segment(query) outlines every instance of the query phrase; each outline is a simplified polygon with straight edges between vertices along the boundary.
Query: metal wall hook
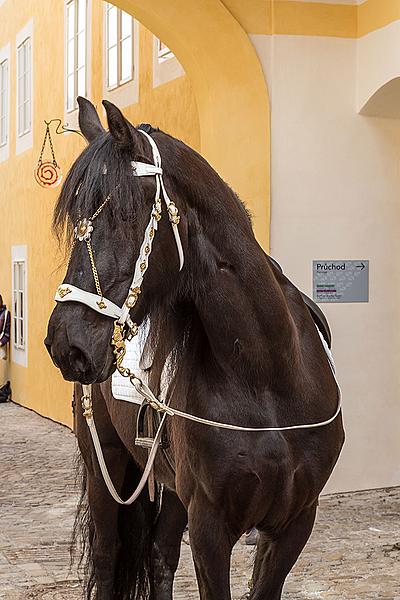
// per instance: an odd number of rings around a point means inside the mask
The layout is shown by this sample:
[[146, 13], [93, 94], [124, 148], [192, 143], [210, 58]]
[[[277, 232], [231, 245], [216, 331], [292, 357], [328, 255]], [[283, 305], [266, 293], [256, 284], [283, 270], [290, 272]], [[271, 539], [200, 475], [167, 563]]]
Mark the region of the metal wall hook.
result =
[[84, 137], [82, 133], [79, 130], [66, 127], [62, 123], [61, 119], [59, 118], [54, 118], [56, 119], [52, 119], [49, 121], [44, 120], [45, 125], [49, 127], [51, 123], [56, 122], [58, 123], [56, 128], [55, 131], [56, 134], [62, 134], [67, 132], [71, 132], [79, 134], [82, 137]]

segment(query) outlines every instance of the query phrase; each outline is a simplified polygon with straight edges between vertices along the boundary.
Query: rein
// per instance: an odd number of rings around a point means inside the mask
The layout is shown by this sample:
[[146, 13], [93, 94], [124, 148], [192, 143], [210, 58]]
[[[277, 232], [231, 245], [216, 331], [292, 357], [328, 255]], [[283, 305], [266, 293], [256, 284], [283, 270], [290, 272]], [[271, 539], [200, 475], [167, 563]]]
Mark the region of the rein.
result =
[[[94, 310], [115, 320], [111, 343], [115, 357], [117, 370], [122, 376], [127, 378], [143, 398], [142, 406], [148, 405], [163, 416], [152, 442], [145, 468], [137, 488], [127, 500], [122, 500], [114, 486], [107, 468], [94, 420], [92, 396], [92, 385], [83, 385], [82, 408], [92, 439], [104, 481], [111, 495], [118, 504], [129, 505], [135, 501], [145, 486], [153, 467], [167, 416], [182, 418], [213, 427], [245, 432], [273, 432], [316, 428], [328, 425], [334, 421], [341, 411], [341, 391], [336, 378], [333, 360], [330, 350], [321, 333], [317, 329], [327, 355], [328, 361], [338, 388], [338, 401], [336, 410], [333, 416], [321, 422], [280, 427], [265, 427], [259, 428], [238, 426], [206, 419], [172, 408], [166, 403], [157, 398], [146, 384], [126, 367], [122, 365], [126, 352], [126, 342], [138, 334], [138, 326], [130, 317], [130, 310], [134, 308], [141, 292], [142, 283], [149, 264], [149, 260], [162, 211], [162, 200], [164, 200], [172, 227], [179, 258], [179, 270], [183, 269], [184, 255], [178, 227], [180, 220], [178, 209], [167, 193], [163, 180], [163, 171], [161, 165], [161, 156], [154, 140], [144, 130], [139, 130], [148, 140], [152, 149], [154, 164], [131, 161], [134, 176], [156, 176], [156, 193], [150, 217], [135, 266], [133, 278], [124, 304], [121, 308], [106, 298], [103, 294], [91, 244], [91, 235], [94, 229], [93, 223], [110, 201], [113, 194], [109, 194], [91, 217], [79, 220], [75, 228], [75, 242], [82, 242], [86, 243], [97, 294], [91, 293], [65, 282], [58, 287], [55, 297], [56, 302], [74, 301], [82, 303]], [[130, 402], [126, 397], [125, 401]]]

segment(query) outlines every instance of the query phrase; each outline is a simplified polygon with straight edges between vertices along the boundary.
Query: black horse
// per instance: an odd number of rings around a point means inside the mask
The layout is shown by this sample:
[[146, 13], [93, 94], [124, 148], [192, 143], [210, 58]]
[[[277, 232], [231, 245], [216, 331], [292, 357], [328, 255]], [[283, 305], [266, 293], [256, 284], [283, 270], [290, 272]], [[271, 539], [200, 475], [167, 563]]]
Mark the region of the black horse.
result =
[[[204, 418], [247, 427], [287, 426], [325, 421], [334, 414], [338, 403], [338, 389], [315, 324], [300, 292], [269, 259], [254, 237], [249, 216], [238, 197], [199, 154], [166, 133], [146, 127], [161, 152], [166, 188], [181, 212], [180, 230], [186, 262], [181, 272], [169, 220], [162, 218], [140, 298], [131, 316], [139, 324], [150, 316], [150, 329], [146, 352], [151, 356], [150, 387], [157, 396], [166, 359], [173, 367], [167, 395], [170, 406]], [[163, 503], [151, 502], [147, 488], [131, 507], [118, 506], [107, 493], [83, 418], [79, 414], [77, 428], [79, 444], [86, 466], [85, 483], [89, 504], [87, 526], [90, 566], [87, 597], [99, 600], [171, 600], [173, 577], [178, 564], [181, 535], [188, 518], [191, 544], [201, 600], [230, 600], [229, 578], [231, 549], [242, 534], [256, 525], [259, 533], [250, 600], [280, 600], [285, 579], [312, 532], [319, 496], [339, 456], [344, 438], [341, 416], [320, 428], [257, 433], [230, 431], [168, 416], [166, 429], [169, 457], [159, 451], [154, 470], [156, 482], [164, 484]], [[126, 296], [155, 193], [154, 177], [132, 178], [131, 160], [153, 163], [150, 144], [113, 104], [104, 101], [110, 132], [105, 131], [91, 102], [79, 98], [81, 129], [89, 143], [69, 172], [55, 210], [54, 226], [72, 242], [74, 223], [93, 214], [109, 193], [112, 199], [97, 220], [92, 237], [93, 253], [105, 296], [121, 307]], [[46, 346], [65, 379], [85, 384], [94, 383], [94, 414], [103, 448], [116, 487], [122, 496], [131, 492], [141, 475], [148, 451], [134, 445], [137, 408], [113, 398], [109, 379], [116, 366], [111, 346], [112, 321], [78, 302], [58, 304], [50, 317]], [[95, 284], [85, 244], [74, 244], [65, 281], [95, 294]]]

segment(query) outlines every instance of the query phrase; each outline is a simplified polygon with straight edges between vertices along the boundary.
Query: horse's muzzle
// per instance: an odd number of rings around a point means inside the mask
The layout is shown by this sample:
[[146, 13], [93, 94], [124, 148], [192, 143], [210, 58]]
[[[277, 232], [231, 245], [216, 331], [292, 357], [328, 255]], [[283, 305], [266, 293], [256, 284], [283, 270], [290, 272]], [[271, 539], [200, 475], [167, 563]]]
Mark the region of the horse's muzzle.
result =
[[79, 338], [71, 340], [66, 327], [63, 323], [56, 323], [50, 319], [48, 330], [44, 343], [56, 367], [60, 369], [64, 378], [69, 381], [77, 381], [86, 384], [93, 383], [96, 379], [96, 369], [93, 361], [90, 355], [90, 348], [84, 349], [83, 344], [79, 343]]

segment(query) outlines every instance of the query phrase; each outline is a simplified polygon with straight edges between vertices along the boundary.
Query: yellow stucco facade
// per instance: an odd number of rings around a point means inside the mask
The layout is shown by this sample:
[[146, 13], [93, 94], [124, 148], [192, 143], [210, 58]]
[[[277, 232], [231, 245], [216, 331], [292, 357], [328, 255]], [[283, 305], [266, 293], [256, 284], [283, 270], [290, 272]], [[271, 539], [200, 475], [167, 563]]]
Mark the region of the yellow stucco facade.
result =
[[[270, 246], [270, 104], [266, 73], [257, 51], [257, 41], [264, 43], [274, 36], [298, 36], [357, 39], [400, 18], [398, 0], [367, 0], [359, 5], [350, 2], [298, 2], [281, 0], [115, 0], [115, 4], [140, 20], [139, 37], [138, 99], [123, 110], [133, 123], [148, 122], [173, 134], [201, 152], [239, 194], [253, 212], [256, 235], [266, 249]], [[33, 174], [43, 140], [45, 119], [60, 118], [64, 121], [65, 107], [64, 0], [3, 0], [0, 4], [0, 49], [10, 43], [10, 67], [9, 158], [0, 162], [1, 233], [0, 244], [0, 290], [7, 304], [11, 305], [11, 248], [20, 244], [27, 247], [27, 308], [28, 312], [27, 367], [18, 364], [11, 358], [2, 377], [12, 380], [13, 396], [16, 401], [62, 423], [71, 424], [72, 385], [64, 382], [52, 364], [43, 345], [48, 317], [52, 309], [54, 291], [64, 272], [63, 256], [50, 232], [53, 209], [59, 189], [43, 190], [35, 182]], [[31, 18], [33, 29], [33, 146], [18, 155], [16, 149], [16, 36]], [[90, 0], [90, 40], [88, 62], [90, 73], [90, 98], [99, 108], [104, 94], [103, 69], [104, 8], [101, 0]], [[153, 33], [165, 42], [182, 64], [186, 73], [156, 87], [153, 83]], [[65, 174], [85, 142], [74, 133], [53, 137], [58, 160]]]
[[[11, 360], [1, 366], [0, 376], [11, 380], [14, 400], [57, 421], [71, 425], [72, 386], [64, 381], [52, 364], [43, 345], [48, 317], [53, 307], [54, 292], [64, 273], [64, 257], [51, 233], [52, 212], [60, 189], [41, 189], [34, 180], [33, 171], [38, 159], [45, 131], [44, 119], [61, 118], [64, 122], [64, 2], [49, 0], [38, 2], [33, 0], [26, 2], [6, 1], [0, 8], [0, 48], [11, 43], [10, 96], [10, 132], [9, 159], [0, 163], [0, 186], [2, 235], [0, 242], [0, 288], [5, 302], [11, 309], [11, 247], [18, 245], [27, 245], [27, 311], [28, 315], [27, 366], [22, 366], [14, 362], [11, 349]], [[152, 84], [153, 36], [145, 27], [140, 27], [139, 36], [140, 43], [139, 102], [124, 108], [125, 115], [134, 123], [149, 122], [174, 134], [196, 149], [200, 149], [199, 123], [195, 99], [189, 79], [184, 75], [154, 89]], [[33, 113], [33, 147], [20, 154], [16, 155], [16, 96], [15, 43], [17, 32], [33, 17]], [[92, 55], [89, 63], [91, 71], [91, 99], [99, 107], [103, 98], [102, 59], [103, 6], [101, 2], [92, 1]], [[85, 144], [84, 140], [76, 134], [53, 135], [57, 160], [65, 173]]]

